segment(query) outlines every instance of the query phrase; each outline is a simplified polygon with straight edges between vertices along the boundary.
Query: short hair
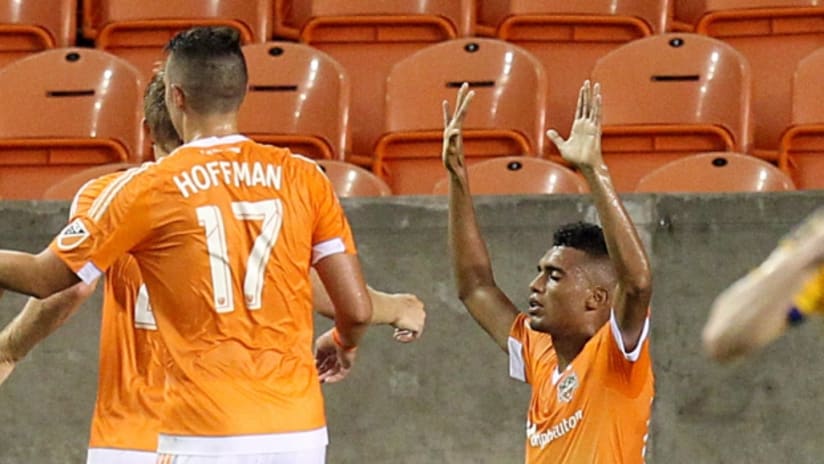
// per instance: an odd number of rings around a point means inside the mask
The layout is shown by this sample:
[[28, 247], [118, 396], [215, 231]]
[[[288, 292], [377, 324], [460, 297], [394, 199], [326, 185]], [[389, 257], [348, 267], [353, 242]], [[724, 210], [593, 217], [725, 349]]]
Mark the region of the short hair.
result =
[[155, 74], [145, 90], [144, 94], [143, 103], [144, 117], [154, 143], [160, 147], [164, 152], [169, 153], [182, 144], [183, 142], [173, 125], [165, 101], [165, 90], [163, 76], [163, 72], [161, 71]]
[[574, 248], [583, 251], [589, 255], [595, 257], [608, 257], [608, 251], [602, 229], [597, 225], [581, 221], [563, 225], [557, 229], [553, 236], [553, 246], [561, 246]]
[[238, 110], [244, 98], [248, 81], [248, 76], [245, 59], [242, 53], [239, 32], [231, 27], [195, 27], [179, 33], [171, 39], [165, 48], [169, 55], [168, 77], [174, 83], [180, 85], [192, 110], [201, 115], [223, 114]]

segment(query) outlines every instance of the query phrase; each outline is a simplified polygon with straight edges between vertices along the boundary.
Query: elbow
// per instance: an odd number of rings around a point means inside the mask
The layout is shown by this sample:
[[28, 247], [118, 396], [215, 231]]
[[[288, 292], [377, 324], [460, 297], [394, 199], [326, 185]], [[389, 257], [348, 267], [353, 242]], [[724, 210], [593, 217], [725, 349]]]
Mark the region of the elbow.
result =
[[736, 346], [734, 342], [734, 337], [716, 324], [708, 323], [704, 328], [702, 332], [702, 347], [704, 355], [710, 359], [720, 363], [726, 363], [736, 358], [741, 351], [741, 347]]

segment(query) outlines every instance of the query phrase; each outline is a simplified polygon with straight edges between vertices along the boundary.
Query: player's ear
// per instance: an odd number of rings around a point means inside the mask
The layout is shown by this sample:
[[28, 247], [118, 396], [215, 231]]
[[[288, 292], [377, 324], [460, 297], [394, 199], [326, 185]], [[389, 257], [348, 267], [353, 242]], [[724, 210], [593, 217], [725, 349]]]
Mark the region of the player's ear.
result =
[[609, 291], [605, 288], [601, 286], [594, 286], [589, 289], [589, 293], [586, 300], [586, 304], [587, 310], [599, 310], [609, 305]]
[[180, 86], [176, 84], [170, 84], [171, 96], [171, 101], [173, 105], [177, 108], [182, 109], [185, 105], [185, 94]]

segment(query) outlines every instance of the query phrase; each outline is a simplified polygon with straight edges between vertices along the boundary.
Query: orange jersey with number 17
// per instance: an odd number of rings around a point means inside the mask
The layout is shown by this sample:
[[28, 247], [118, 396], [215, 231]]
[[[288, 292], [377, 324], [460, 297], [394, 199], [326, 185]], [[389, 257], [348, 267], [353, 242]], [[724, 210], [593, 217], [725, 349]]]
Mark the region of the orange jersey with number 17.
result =
[[92, 280], [127, 251], [136, 259], [150, 296], [153, 312], [170, 360], [166, 372], [165, 398], [158, 452], [169, 454], [227, 454], [284, 452], [327, 444], [323, 403], [312, 351], [313, 334], [309, 266], [334, 253], [355, 253], [351, 231], [330, 183], [314, 162], [274, 147], [257, 144], [241, 135], [201, 139], [178, 148], [168, 158], [133, 169], [108, 186], [84, 215], [78, 215], [50, 246], [84, 280]]

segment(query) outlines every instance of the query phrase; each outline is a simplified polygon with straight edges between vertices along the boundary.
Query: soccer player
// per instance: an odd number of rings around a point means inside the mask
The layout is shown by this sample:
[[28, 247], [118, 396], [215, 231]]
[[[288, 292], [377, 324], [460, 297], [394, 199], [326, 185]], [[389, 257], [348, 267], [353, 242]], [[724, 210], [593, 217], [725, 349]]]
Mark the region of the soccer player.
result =
[[600, 151], [600, 119], [601, 99], [597, 84], [593, 89], [587, 81], [580, 91], [576, 116], [569, 139], [564, 141], [553, 130], [547, 133], [566, 160], [577, 166], [587, 180], [604, 230], [594, 224], [578, 223], [563, 225], [554, 234], [552, 246], [538, 262], [538, 274], [530, 284], [529, 308], [524, 315], [495, 283], [486, 247], [477, 225], [463, 155], [461, 126], [472, 94], [466, 84], [459, 90], [455, 113], [451, 118], [445, 101], [444, 105], [445, 122], [443, 160], [450, 176], [449, 197], [449, 240], [460, 299], [477, 322], [510, 357], [510, 375], [531, 385], [532, 393], [526, 424], [526, 463], [642, 463], [654, 390], [648, 338], [649, 326], [648, 310], [651, 294], [649, 265], [642, 243], [615, 190]]
[[[190, 463], [255, 462], [264, 463], [323, 462], [327, 440], [319, 378], [331, 381], [342, 379], [355, 360], [358, 344], [373, 314], [346, 219], [328, 180], [312, 162], [279, 149], [254, 143], [236, 132], [236, 113], [246, 91], [246, 69], [236, 31], [226, 28], [195, 28], [177, 35], [168, 45], [169, 56], [165, 69], [166, 101], [173, 124], [186, 143], [171, 156], [126, 172], [104, 188], [85, 213], [77, 215], [46, 250], [37, 255], [0, 251], [0, 287], [43, 298], [74, 284], [79, 279], [91, 283], [125, 253], [133, 255], [151, 298], [154, 317], [168, 355], [158, 451], [167, 459]], [[314, 265], [335, 307], [335, 327], [316, 341], [320, 376], [312, 352], [311, 288], [308, 269]]]
[[781, 241], [779, 245], [762, 264], [733, 284], [716, 298], [703, 331], [704, 349], [709, 356], [719, 361], [727, 361], [753, 353], [776, 339], [789, 328], [801, 322], [810, 314], [824, 314], [824, 209], [820, 209], [808, 217], [800, 226]]
[[[87, 464], [101, 464], [114, 462], [155, 464], [157, 439], [163, 400], [163, 346], [157, 332], [148, 297], [137, 266], [130, 256], [118, 258], [106, 273], [101, 327], [100, 373], [98, 391], [92, 423]], [[0, 357], [9, 367], [8, 371], [38, 343], [60, 326], [91, 293], [92, 287], [81, 282], [44, 300], [31, 299], [19, 316], [0, 333]], [[397, 341], [411, 342], [422, 334], [425, 317], [423, 305], [414, 295], [386, 293], [369, 288], [369, 295], [374, 307], [372, 324], [393, 324]], [[164, 80], [159, 72], [147, 87], [144, 97], [145, 122], [152, 137], [155, 159], [162, 159], [182, 143], [169, 118], [164, 99]], [[122, 174], [114, 173], [89, 182], [80, 189], [73, 203], [71, 216], [83, 214], [106, 186]], [[314, 307], [322, 316], [334, 318], [334, 307], [315, 272], [312, 277]]]

